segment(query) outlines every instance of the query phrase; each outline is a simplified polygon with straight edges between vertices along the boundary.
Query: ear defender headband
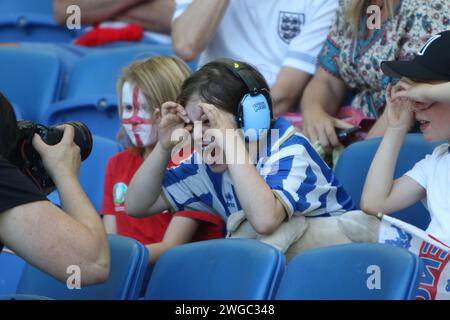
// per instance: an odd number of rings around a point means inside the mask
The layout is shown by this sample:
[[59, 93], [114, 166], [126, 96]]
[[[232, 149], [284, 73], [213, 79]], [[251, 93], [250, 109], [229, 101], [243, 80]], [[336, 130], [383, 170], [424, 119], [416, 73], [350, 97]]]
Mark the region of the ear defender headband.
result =
[[233, 61], [235, 62], [225, 62], [224, 64], [229, 71], [237, 78], [241, 80], [246, 86], [248, 90], [248, 93], [244, 95], [240, 102], [239, 101], [237, 116], [236, 118], [238, 126], [242, 129], [247, 140], [252, 141], [258, 140], [262, 130], [270, 130], [272, 115], [272, 107], [270, 95], [268, 89], [259, 85], [252, 75], [250, 70], [244, 66], [241, 66], [239, 62]]

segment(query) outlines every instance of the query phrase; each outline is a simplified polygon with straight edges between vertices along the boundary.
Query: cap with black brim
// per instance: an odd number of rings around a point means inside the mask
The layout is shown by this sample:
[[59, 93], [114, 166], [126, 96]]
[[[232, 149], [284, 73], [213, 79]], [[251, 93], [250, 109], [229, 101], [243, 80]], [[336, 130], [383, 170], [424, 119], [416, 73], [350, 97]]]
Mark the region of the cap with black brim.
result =
[[432, 80], [441, 81], [450, 81], [450, 76], [434, 72], [418, 63], [415, 61], [385, 61], [381, 63], [381, 68], [383, 73], [391, 77], [399, 78], [404, 77], [408, 78], [412, 80], [425, 81], [434, 81]]

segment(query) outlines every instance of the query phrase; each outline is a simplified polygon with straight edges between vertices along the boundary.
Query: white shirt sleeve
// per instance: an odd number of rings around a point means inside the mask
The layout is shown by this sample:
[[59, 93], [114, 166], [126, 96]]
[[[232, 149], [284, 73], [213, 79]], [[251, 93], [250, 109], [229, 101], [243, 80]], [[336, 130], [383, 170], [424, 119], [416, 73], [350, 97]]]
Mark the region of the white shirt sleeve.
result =
[[415, 164], [413, 168], [404, 175], [408, 176], [418, 183], [425, 189], [427, 189], [427, 177], [430, 177], [438, 157], [447, 152], [449, 152], [449, 144], [442, 144], [435, 148], [432, 154], [427, 156], [422, 160]]
[[415, 181], [425, 189], [426, 189], [427, 183], [427, 171], [426, 169], [428, 165], [431, 155], [427, 155], [425, 158], [415, 164], [413, 168], [405, 174], [405, 175], [409, 177]]
[[338, 7], [338, 0], [313, 0], [307, 13], [305, 23], [302, 27], [300, 34], [293, 39], [291, 43], [286, 57], [283, 63], [283, 66], [291, 67], [312, 74], [316, 73], [316, 67], [317, 57], [320, 52], [324, 42], [327, 36]]
[[174, 13], [172, 19], [172, 23], [180, 16], [183, 14], [186, 9], [192, 2], [192, 0], [176, 0], [176, 5], [174, 11]]

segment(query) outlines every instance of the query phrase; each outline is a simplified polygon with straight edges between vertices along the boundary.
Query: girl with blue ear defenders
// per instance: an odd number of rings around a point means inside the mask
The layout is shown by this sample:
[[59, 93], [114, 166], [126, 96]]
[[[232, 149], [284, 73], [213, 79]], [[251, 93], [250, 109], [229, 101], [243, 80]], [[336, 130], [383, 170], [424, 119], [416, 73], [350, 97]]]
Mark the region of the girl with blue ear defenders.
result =
[[[218, 215], [226, 222], [231, 214], [242, 211], [256, 232], [263, 235], [272, 234], [283, 222], [294, 215], [309, 216], [321, 216], [338, 215], [353, 208], [352, 201], [335, 177], [332, 171], [321, 159], [304, 136], [299, 133], [284, 119], [273, 120], [271, 114], [271, 100], [268, 86], [263, 77], [256, 69], [243, 62], [221, 59], [206, 64], [184, 82], [177, 102], [165, 102], [157, 112], [162, 116], [158, 128], [158, 142], [153, 151], [133, 177], [126, 195], [126, 211], [137, 217], [144, 217], [168, 209], [172, 211], [189, 210], [207, 211]], [[173, 134], [181, 129], [194, 141], [195, 149], [191, 156], [176, 167], [165, 169], [179, 140], [171, 138]], [[234, 133], [233, 138], [229, 139], [229, 132]]]

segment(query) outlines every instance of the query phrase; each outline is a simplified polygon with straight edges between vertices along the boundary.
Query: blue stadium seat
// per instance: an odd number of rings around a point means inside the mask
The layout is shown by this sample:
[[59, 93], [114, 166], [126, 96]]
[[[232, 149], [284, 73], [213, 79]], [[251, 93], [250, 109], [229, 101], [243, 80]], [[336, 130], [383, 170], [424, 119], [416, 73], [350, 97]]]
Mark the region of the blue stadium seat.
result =
[[59, 97], [62, 76], [63, 72], [60, 61], [57, 56], [48, 52], [40, 52], [29, 50], [23, 48], [7, 47], [0, 47], [0, 68], [1, 72], [0, 83], [0, 90], [8, 99], [12, 104], [22, 112], [22, 116], [27, 120], [38, 121], [42, 111]]
[[13, 294], [16, 292], [19, 281], [23, 270], [26, 263], [22, 258], [10, 252], [4, 250], [0, 254], [0, 296]]
[[178, 246], [164, 253], [158, 260], [153, 270], [145, 297], [145, 299], [166, 300], [239, 300], [246, 299], [250, 300], [269, 299], [273, 297], [284, 270], [284, 255], [273, 247], [254, 240], [242, 239], [220, 239], [187, 244]]
[[[378, 138], [363, 141], [355, 143], [346, 148], [339, 160], [336, 167], [336, 175], [352, 198], [357, 208], [359, 208], [362, 192], [366, 177], [372, 161], [382, 139]], [[434, 148], [440, 144], [439, 142], [432, 143], [425, 141], [421, 134], [408, 134], [402, 147], [400, 152], [395, 171], [395, 178], [398, 178], [411, 169], [419, 161], [424, 158], [426, 154], [431, 154]], [[416, 226], [422, 229], [426, 229], [430, 221], [430, 217], [428, 212], [420, 202], [410, 207], [396, 213], [393, 216]]]
[[166, 54], [167, 52], [167, 46], [136, 45], [127, 47], [100, 50], [94, 53], [89, 54], [84, 57], [75, 65], [69, 78], [67, 87], [63, 95], [63, 100], [49, 106], [43, 115], [41, 121], [48, 124], [53, 124], [65, 122], [71, 120], [76, 120], [84, 122], [91, 130], [94, 134], [114, 139], [120, 127], [120, 123], [117, 108], [116, 83], [121, 74], [121, 70], [134, 60], [145, 59], [152, 56]]
[[109, 158], [122, 150], [121, 145], [114, 141], [103, 137], [93, 136], [93, 149], [91, 155], [82, 164], [80, 170], [80, 181], [81, 185], [99, 213], [101, 207], [103, 196], [104, 177], [107, 163]]
[[70, 30], [64, 26], [57, 25], [53, 15], [53, 0], [0, 0], [0, 42], [62, 42], [67, 43], [73, 41], [75, 37], [81, 34], [82, 30]]
[[60, 282], [43, 272], [28, 264], [24, 268], [18, 287], [16, 294], [21, 294], [47, 297], [52, 299], [63, 300], [134, 300], [138, 299], [144, 276], [148, 266], [148, 250], [136, 240], [124, 237], [109, 234], [108, 239], [111, 254], [110, 273], [107, 281], [101, 284], [88, 286], [70, 290], [65, 283]]
[[25, 295], [17, 294], [14, 294], [10, 295], [0, 295], [0, 300], [54, 300], [47, 297], [32, 295]]
[[[82, 187], [97, 211], [100, 212], [102, 204], [104, 189], [104, 179], [106, 167], [109, 158], [122, 150], [122, 146], [113, 140], [93, 135], [93, 148], [89, 157], [81, 164], [79, 180]], [[55, 204], [60, 206], [60, 200], [57, 191], [55, 191], [48, 196], [49, 200]]]
[[373, 243], [369, 244], [347, 244], [304, 251], [293, 258], [287, 267], [276, 295], [276, 299], [283, 300], [375, 300], [410, 300], [415, 298], [418, 283], [423, 267], [419, 258], [405, 249], [381, 244]]

